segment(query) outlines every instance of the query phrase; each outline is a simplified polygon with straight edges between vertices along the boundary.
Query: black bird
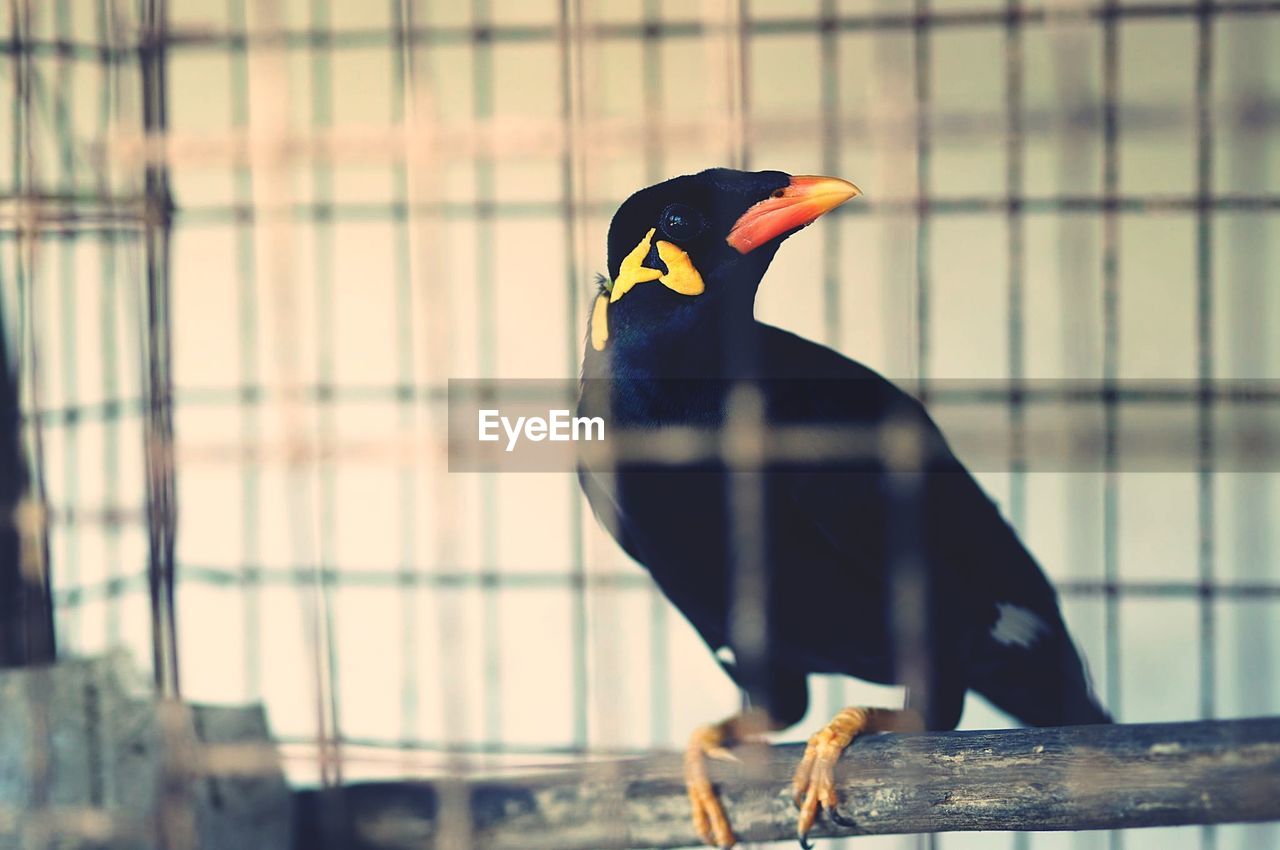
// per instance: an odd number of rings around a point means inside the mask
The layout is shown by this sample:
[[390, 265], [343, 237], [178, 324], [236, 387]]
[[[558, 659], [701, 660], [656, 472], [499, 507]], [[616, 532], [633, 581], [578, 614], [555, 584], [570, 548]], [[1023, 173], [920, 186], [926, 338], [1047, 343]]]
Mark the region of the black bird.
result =
[[[603, 417], [616, 452], [609, 464], [584, 454], [579, 480], [597, 517], [624, 549], [647, 569], [748, 695], [752, 709], [694, 732], [686, 752], [685, 771], [696, 831], [709, 844], [731, 847], [736, 839], [705, 772], [705, 757], [728, 757], [728, 745], [795, 724], [808, 710], [807, 674], [833, 673], [908, 686], [905, 710], [847, 708], [812, 738], [793, 781], [803, 844], [820, 808], [839, 821], [833, 771], [836, 760], [857, 735], [875, 731], [955, 729], [969, 688], [1025, 723], [1042, 726], [1109, 722], [1061, 617], [1054, 589], [994, 504], [958, 461], [921, 404], [873, 371], [825, 347], [754, 320], [755, 291], [783, 240], [860, 192], [853, 184], [834, 178], [713, 169], [659, 183], [634, 194], [616, 212], [608, 233], [608, 271], [592, 307], [578, 415]], [[724, 451], [701, 452], [694, 443], [664, 459], [625, 451], [624, 435], [655, 437], [671, 440], [702, 436]], [[752, 447], [750, 419], [759, 422], [754, 455], [733, 454]]]

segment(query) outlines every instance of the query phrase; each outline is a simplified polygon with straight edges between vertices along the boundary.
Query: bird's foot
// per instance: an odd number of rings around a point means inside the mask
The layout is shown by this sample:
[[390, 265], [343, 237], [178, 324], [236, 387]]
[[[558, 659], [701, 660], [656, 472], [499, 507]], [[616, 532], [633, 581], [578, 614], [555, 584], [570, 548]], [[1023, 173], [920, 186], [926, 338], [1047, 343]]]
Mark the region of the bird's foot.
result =
[[777, 727], [766, 715], [758, 711], [747, 711], [716, 724], [699, 727], [691, 736], [684, 758], [684, 775], [691, 806], [693, 824], [696, 833], [705, 844], [721, 848], [732, 848], [737, 842], [722, 805], [707, 774], [706, 762], [708, 758], [732, 761], [740, 761], [728, 748], [732, 744], [760, 740], [766, 732]]
[[849, 707], [839, 712], [831, 722], [809, 739], [804, 755], [793, 777], [792, 788], [794, 800], [800, 810], [797, 827], [797, 839], [806, 850], [812, 846], [807, 839], [821, 806], [835, 823], [851, 827], [854, 823], [841, 816], [837, 808], [839, 800], [835, 784], [835, 766], [843, 752], [859, 735], [885, 731], [922, 731], [924, 723], [918, 712], [856, 707]]
[[838, 798], [835, 786], [834, 767], [845, 748], [867, 728], [868, 710], [851, 706], [843, 710], [826, 726], [809, 739], [804, 755], [794, 775], [792, 783], [793, 796], [800, 811], [797, 827], [797, 836], [802, 846], [809, 847], [807, 836], [815, 823], [820, 805], [830, 814], [837, 812]]
[[692, 735], [684, 757], [684, 776], [691, 805], [692, 817], [695, 831], [705, 844], [723, 848], [731, 848], [737, 843], [721, 803], [706, 772], [706, 758], [737, 760], [726, 747], [728, 740], [725, 723], [699, 727]]

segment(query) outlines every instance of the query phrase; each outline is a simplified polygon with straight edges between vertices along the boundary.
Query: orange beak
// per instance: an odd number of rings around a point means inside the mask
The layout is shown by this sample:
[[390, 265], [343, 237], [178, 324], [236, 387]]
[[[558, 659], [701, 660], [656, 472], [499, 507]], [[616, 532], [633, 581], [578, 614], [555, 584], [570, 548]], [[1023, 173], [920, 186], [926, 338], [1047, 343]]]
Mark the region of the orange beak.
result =
[[819, 176], [793, 176], [788, 186], [752, 206], [736, 221], [727, 238], [727, 243], [743, 255], [782, 234], [808, 225], [827, 212], [861, 193], [857, 186], [839, 178]]

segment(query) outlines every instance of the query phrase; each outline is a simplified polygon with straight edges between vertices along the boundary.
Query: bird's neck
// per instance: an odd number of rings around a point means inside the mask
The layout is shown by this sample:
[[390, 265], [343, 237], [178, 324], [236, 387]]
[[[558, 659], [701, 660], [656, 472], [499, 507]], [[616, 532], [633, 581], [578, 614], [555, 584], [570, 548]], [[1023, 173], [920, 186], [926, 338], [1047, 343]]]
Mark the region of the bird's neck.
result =
[[721, 318], [703, 323], [680, 334], [658, 335], [648, 339], [625, 337], [613, 338], [604, 351], [596, 351], [588, 341], [585, 348], [582, 377], [586, 379], [631, 379], [642, 380], [751, 377], [757, 373], [755, 356], [760, 325], [749, 315], [745, 321], [728, 322]]

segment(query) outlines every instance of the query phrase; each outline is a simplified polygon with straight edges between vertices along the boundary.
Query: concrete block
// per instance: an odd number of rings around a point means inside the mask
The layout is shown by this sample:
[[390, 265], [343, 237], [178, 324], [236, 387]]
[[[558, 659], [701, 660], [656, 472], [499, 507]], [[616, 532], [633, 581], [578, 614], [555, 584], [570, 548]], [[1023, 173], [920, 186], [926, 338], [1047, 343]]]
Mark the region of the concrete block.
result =
[[49, 667], [0, 672], [0, 850], [40, 847], [148, 850], [226, 850], [291, 848], [291, 797], [261, 707], [196, 706], [154, 698], [123, 655], [71, 660]]

